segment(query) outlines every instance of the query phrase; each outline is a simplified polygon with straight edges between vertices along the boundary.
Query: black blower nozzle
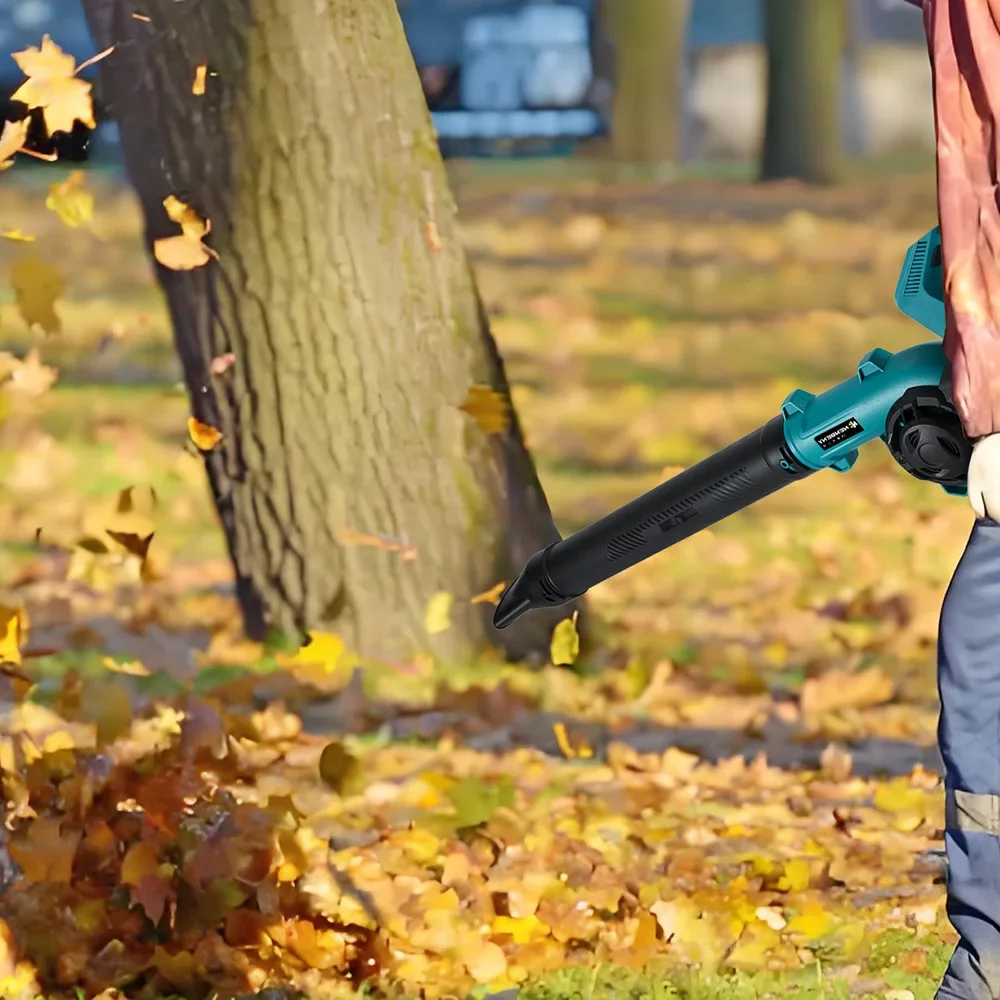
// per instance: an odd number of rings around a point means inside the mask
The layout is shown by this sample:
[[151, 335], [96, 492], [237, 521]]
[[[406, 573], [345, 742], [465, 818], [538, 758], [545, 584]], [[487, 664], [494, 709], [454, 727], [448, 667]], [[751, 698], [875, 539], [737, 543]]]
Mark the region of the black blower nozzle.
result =
[[498, 629], [506, 628], [527, 611], [563, 605], [583, 595], [592, 587], [663, 550], [815, 471], [800, 464], [785, 442], [782, 416], [777, 416], [758, 429], [576, 533], [537, 552], [503, 594], [494, 612], [493, 625]]

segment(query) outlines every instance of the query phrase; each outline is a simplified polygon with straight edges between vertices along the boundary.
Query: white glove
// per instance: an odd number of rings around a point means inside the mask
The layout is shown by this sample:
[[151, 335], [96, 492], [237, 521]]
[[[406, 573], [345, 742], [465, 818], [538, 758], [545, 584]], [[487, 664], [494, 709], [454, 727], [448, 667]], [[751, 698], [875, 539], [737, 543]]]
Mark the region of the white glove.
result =
[[1000, 433], [993, 433], [977, 440], [974, 444], [968, 473], [968, 499], [978, 518], [986, 517], [1000, 522]]

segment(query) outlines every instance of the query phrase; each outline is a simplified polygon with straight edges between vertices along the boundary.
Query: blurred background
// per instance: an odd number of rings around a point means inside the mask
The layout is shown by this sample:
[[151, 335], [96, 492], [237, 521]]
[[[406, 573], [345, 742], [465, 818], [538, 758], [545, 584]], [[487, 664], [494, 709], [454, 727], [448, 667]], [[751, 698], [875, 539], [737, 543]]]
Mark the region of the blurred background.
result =
[[[599, 158], [614, 124], [616, 83], [631, 83], [630, 66], [639, 61], [643, 88], [658, 107], [664, 126], [677, 131], [677, 161], [747, 163], [757, 159], [763, 137], [767, 88], [764, 4], [755, 0], [664, 0], [658, 6], [659, 29], [628, 35], [628, 25], [616, 24], [614, 11], [627, 12], [639, 24], [649, 17], [634, 0], [399, 0], [400, 12], [446, 156], [494, 156], [581, 153]], [[824, 45], [839, 50], [842, 139], [850, 155], [877, 157], [927, 153], [933, 141], [929, 67], [919, 11], [903, 0], [842, 0], [844, 31], [831, 33]], [[0, 43], [10, 51], [26, 48], [47, 31], [81, 61], [95, 53], [77, 0], [0, 0]], [[114, 128], [108, 124], [94, 143], [94, 155], [114, 157]], [[6, 61], [0, 84], [9, 94], [21, 78], [13, 61]], [[640, 126], [648, 131], [653, 115]]]

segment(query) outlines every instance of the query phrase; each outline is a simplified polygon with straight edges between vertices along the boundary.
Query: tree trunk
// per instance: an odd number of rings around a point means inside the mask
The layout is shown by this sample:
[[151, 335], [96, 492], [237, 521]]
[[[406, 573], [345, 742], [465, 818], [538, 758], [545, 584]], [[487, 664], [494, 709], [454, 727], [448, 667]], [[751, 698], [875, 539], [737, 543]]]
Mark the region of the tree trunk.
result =
[[622, 163], [655, 166], [677, 163], [681, 157], [681, 132], [683, 117], [682, 65], [690, 0], [604, 0], [601, 13], [609, 19], [615, 52], [616, 78], [611, 128], [615, 158]]
[[[163, 198], [173, 194], [212, 223], [208, 240], [219, 260], [189, 273], [153, 266], [166, 297], [194, 417], [223, 431], [223, 443], [205, 458], [208, 476], [233, 563], [247, 634], [253, 638], [331, 630], [363, 657], [394, 659], [425, 649], [450, 659], [496, 644], [518, 657], [546, 649], [552, 626], [573, 608], [529, 615], [501, 634], [491, 628], [492, 604], [470, 604], [470, 598], [516, 573], [531, 554], [559, 537], [515, 417], [503, 433], [487, 434], [461, 407], [472, 385], [486, 385], [507, 397], [508, 384], [459, 238], [455, 209], [428, 113], [394, 0], [85, 0], [97, 47], [117, 46], [102, 64], [104, 92], [120, 130], [125, 163], [146, 217], [146, 244], [179, 231], [164, 213]], [[427, 600], [439, 590], [453, 594], [452, 627], [432, 636], [423, 628]], [[385, 538], [417, 548], [414, 562], [389, 549], [344, 542], [345, 532]], [[221, 377], [211, 374], [211, 360], [231, 351], [236, 364]], [[191, 92], [196, 66], [209, 67], [204, 95]]]
[[793, 178], [820, 184], [837, 182], [841, 175], [843, 156], [840, 114], [840, 86], [841, 64], [845, 41], [845, 12], [843, 0], [764, 0], [764, 25], [768, 64], [767, 79], [767, 104], [761, 175], [762, 180]]

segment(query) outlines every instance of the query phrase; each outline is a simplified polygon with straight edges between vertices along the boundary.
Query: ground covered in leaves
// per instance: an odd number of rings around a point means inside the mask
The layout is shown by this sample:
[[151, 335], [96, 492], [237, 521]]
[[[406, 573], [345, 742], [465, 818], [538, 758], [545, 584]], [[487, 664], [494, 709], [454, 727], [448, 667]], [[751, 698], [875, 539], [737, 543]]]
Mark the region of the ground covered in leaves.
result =
[[[0, 749], [8, 806], [0, 995], [195, 997], [281, 987], [316, 999], [353, 992], [432, 998], [478, 996], [519, 984], [527, 1000], [884, 995], [893, 1000], [929, 998], [953, 937], [944, 920], [933, 654], [939, 603], [972, 521], [966, 504], [908, 478], [874, 445], [850, 474], [822, 473], [594, 590], [591, 603], [602, 623], [597, 651], [569, 666], [355, 664], [332, 635], [296, 652], [244, 643], [197, 450], [210, 429], [190, 426], [162, 306], [140, 250], [138, 210], [118, 181], [42, 165], [0, 187], [0, 260], [12, 280], [0, 290], [4, 419], [0, 427], [0, 578], [3, 582], [4, 709]], [[459, 183], [467, 241], [545, 487], [563, 532], [572, 531], [772, 417], [791, 387], [820, 390], [848, 376], [870, 347], [902, 348], [925, 335], [896, 313], [891, 299], [905, 248], [934, 222], [933, 175], [872, 179], [823, 194], [686, 181], [673, 187]], [[386, 558], [419, 559], [400, 540], [360, 536], [344, 543], [381, 546]], [[553, 660], [573, 660], [570, 627], [555, 636]], [[428, 609], [428, 628], [448, 627], [448, 599]]]

